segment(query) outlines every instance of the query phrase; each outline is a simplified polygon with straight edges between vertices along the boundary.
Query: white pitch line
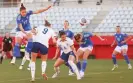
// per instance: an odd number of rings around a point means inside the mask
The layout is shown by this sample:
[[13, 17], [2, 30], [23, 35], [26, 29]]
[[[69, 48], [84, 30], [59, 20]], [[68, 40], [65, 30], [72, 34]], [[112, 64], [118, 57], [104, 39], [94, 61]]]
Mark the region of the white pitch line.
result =
[[[30, 80], [32, 78], [26, 78], [28, 79], [24, 79], [12, 80], [0, 81], [0, 83], [8, 82], [12, 82], [23, 81]], [[107, 73], [122, 73], [120, 72], [100, 72], [98, 73], [93, 73], [85, 74], [85, 76], [92, 75], [97, 75]], [[67, 76], [57, 76], [60, 77], [69, 77]], [[41, 78], [35, 78], [38, 79], [43, 79]], [[53, 77], [49, 77], [47, 78], [51, 78]], [[74, 74], [73, 76], [75, 76]]]
[[[28, 79], [24, 79], [12, 80], [0, 81], [0, 83], [7, 82], [14, 82], [21, 81], [30, 80], [32, 78], [26, 78]], [[38, 79], [42, 79], [40, 78], [35, 78]]]

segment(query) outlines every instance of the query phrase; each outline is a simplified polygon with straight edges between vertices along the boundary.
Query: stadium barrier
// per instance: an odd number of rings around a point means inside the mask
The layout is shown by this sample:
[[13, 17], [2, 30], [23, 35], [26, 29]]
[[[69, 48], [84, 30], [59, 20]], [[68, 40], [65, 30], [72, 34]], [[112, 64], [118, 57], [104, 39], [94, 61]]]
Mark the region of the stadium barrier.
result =
[[[103, 36], [103, 38], [107, 40], [103, 41], [102, 41], [96, 37], [92, 37], [92, 39], [94, 46], [93, 51], [91, 55], [95, 56], [92, 58], [101, 59], [111, 59], [112, 57], [112, 53], [115, 47], [116, 46], [112, 47], [111, 48], [112, 41], [113, 43], [114, 37], [112, 36]], [[54, 57], [56, 49], [56, 45], [53, 44], [52, 40], [49, 41], [49, 46], [48, 59], [52, 59]], [[130, 59], [133, 59], [133, 41], [132, 43], [130, 39], [128, 42], [128, 47], [129, 45], [128, 50], [128, 55]], [[120, 54], [118, 55], [117, 56], [118, 59], [122, 59], [124, 57]], [[75, 41], [75, 48], [78, 49], [79, 47], [79, 46]], [[2, 37], [0, 37], [0, 47], [2, 42]], [[11, 57], [8, 53], [7, 56], [9, 59]], [[40, 54], [38, 54], [38, 57], [40, 57]], [[14, 41], [14, 36], [13, 39]]]

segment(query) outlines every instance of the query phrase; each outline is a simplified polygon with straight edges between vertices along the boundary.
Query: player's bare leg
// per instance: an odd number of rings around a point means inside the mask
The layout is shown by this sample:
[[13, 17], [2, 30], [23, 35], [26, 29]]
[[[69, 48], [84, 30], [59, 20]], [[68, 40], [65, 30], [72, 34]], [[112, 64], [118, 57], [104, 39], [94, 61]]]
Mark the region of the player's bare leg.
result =
[[72, 68], [77, 77], [77, 80], [80, 80], [81, 78], [80, 74], [77, 67], [74, 62], [75, 58], [72, 54], [71, 56], [70, 54], [68, 62]]
[[3, 50], [2, 53], [0, 56], [0, 64], [2, 64], [3, 60], [4, 55], [5, 57], [5, 52]]
[[56, 78], [59, 74], [60, 73], [59, 66], [63, 64], [64, 62], [65, 61], [60, 58], [58, 58], [55, 63], [54, 66], [55, 73], [52, 77], [52, 78]]
[[117, 53], [118, 54], [120, 53], [116, 51], [114, 51], [112, 55], [112, 60], [114, 65], [112, 69], [113, 72], [116, 68], [118, 68], [116, 57]]

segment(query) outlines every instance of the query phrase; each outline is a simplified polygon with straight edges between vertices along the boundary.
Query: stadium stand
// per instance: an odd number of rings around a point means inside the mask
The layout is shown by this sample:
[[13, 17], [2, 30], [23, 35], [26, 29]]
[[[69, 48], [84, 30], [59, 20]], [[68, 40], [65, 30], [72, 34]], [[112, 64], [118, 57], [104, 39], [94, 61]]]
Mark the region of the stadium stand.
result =
[[41, 24], [43, 24], [43, 22], [44, 18], [41, 17], [45, 16], [53, 25], [53, 27], [57, 33], [58, 30], [61, 30], [63, 27], [63, 22], [64, 20], [68, 20], [70, 23], [70, 27], [72, 28], [69, 28], [75, 32], [75, 33], [82, 32], [82, 29], [79, 23], [78, 24], [79, 19], [84, 18], [86, 18], [88, 21], [89, 24], [94, 17], [95, 16], [96, 16], [98, 11], [100, 11], [100, 9], [96, 8], [98, 9], [94, 8], [52, 8], [51, 10], [46, 12], [39, 15], [34, 15], [32, 16], [30, 22], [31, 20], [31, 24], [34, 26], [37, 26]]
[[1, 20], [0, 24], [1, 22], [0, 26], [1, 24], [1, 29], [3, 29], [5, 25], [9, 24], [9, 22], [13, 20], [13, 17], [14, 19], [17, 15], [18, 10], [15, 8], [0, 8], [0, 22]]
[[[89, 24], [90, 22], [94, 17], [95, 16], [97, 15], [98, 11], [100, 11], [100, 8], [52, 8], [52, 9], [48, 11], [41, 14], [36, 15], [32, 15], [30, 21], [32, 26], [38, 26], [44, 24], [43, 21], [44, 23], [44, 18], [48, 19], [53, 25], [54, 28], [56, 32], [61, 29], [63, 28], [63, 22], [64, 20], [68, 20], [70, 23], [71, 29], [75, 32], [82, 32], [82, 28], [79, 27], [81, 27], [79, 23], [78, 24], [79, 19], [84, 18], [86, 18], [88, 20]], [[6, 25], [8, 25], [10, 22], [11, 21], [18, 15], [18, 9], [16, 8], [10, 8], [2, 9], [2, 7], [0, 11], [1, 13], [1, 17], [0, 15], [1, 19], [1, 24], [0, 24], [1, 29], [4, 29]]]
[[115, 26], [121, 26], [122, 27], [122, 31], [129, 33], [133, 32], [133, 7], [119, 7], [112, 9], [109, 13], [101, 23], [102, 24], [98, 24], [100, 25], [95, 29], [95, 32], [105, 32], [103, 33], [107, 32], [105, 33], [114, 32], [115, 32]]
[[[94, 42], [95, 46], [93, 53], [94, 54], [96, 55], [96, 58], [111, 58], [111, 56], [106, 56], [111, 54], [112, 50], [110, 47], [113, 41], [113, 37], [112, 35], [114, 34], [115, 26], [120, 25], [122, 28], [123, 32], [125, 32], [129, 34], [133, 32], [133, 3], [129, 0], [104, 0], [102, 4], [103, 5], [97, 6], [96, 5], [97, 0], [83, 0], [85, 1], [81, 4], [78, 4], [76, 0], [61, 0], [61, 2], [60, 6], [56, 6], [46, 12], [39, 14], [31, 16], [30, 21], [31, 25], [34, 26], [42, 25], [44, 21], [44, 18], [48, 19], [52, 24], [55, 31], [57, 32], [61, 29], [63, 28], [63, 22], [64, 20], [68, 20], [70, 23], [70, 29], [74, 32], [76, 33], [84, 31], [84, 30], [87, 31], [97, 32], [104, 36], [104, 38], [108, 40], [103, 42], [98, 40], [97, 38], [93, 37], [92, 40]], [[0, 35], [3, 34], [8, 31], [9, 33], [11, 30], [12, 35], [15, 35], [16, 21], [16, 16], [17, 16], [19, 12], [19, 8], [18, 4], [17, 7], [11, 5], [11, 7], [1, 7], [1, 4], [0, 7]], [[46, 6], [51, 2], [46, 2], [46, 0], [42, 0], [44, 1], [44, 3], [40, 0], [29, 0], [29, 2], [26, 0], [24, 0], [24, 5], [26, 6], [27, 10], [36, 10]], [[87, 27], [81, 27], [78, 22], [83, 17], [87, 19], [89, 22], [89, 26]], [[132, 47], [132, 42], [130, 41], [128, 42], [129, 46], [129, 57], [132, 58], [133, 58]], [[52, 51], [55, 49], [52, 45], [52, 41], [50, 41], [50, 51]], [[53, 53], [51, 52], [48, 54], [51, 55], [47, 58], [51, 58], [53, 57]], [[1, 41], [3, 39], [1, 38], [0, 38]], [[108, 49], [108, 51], [104, 51]], [[75, 47], [78, 48], [78, 46]], [[103, 49], [102, 51], [100, 50]], [[121, 58], [123, 57], [118, 57]]]
[[[133, 19], [133, 7], [128, 5], [132, 2], [129, 0], [120, 0], [116, 1], [112, 0], [105, 0], [101, 6], [94, 6], [94, 4], [96, 5], [97, 0], [84, 0], [83, 4], [75, 4], [78, 2], [75, 0], [62, 0], [61, 2], [61, 6], [53, 8], [48, 11], [41, 14], [35, 15], [32, 16], [30, 20], [32, 26], [36, 26], [41, 25], [43, 24], [44, 18], [48, 19], [52, 24], [56, 32], [61, 29], [63, 28], [63, 20], [68, 20], [70, 23], [71, 30], [76, 33], [81, 32], [85, 30], [89, 30], [93, 32], [108, 33], [114, 33], [114, 28], [117, 24], [118, 25], [122, 26], [122, 30], [126, 32], [132, 32], [133, 24], [132, 25]], [[6, 32], [7, 31], [13, 30], [10, 32], [15, 33], [16, 21], [16, 16], [17, 16], [19, 12], [18, 7], [9, 7], [7, 8], [0, 8], [0, 32], [1, 34], [5, 32], [1, 31], [3, 30]], [[28, 9], [36, 10], [41, 8], [45, 5], [46, 6], [48, 0], [42, 0], [46, 3], [39, 3], [43, 1], [41, 0], [36, 1], [34, 0], [23, 0], [23, 1]], [[88, 20], [89, 24], [88, 28], [80, 26], [81, 25], [77, 22], [82, 18], [86, 18]], [[113, 5], [113, 2], [114, 3], [118, 3], [118, 5]], [[108, 4], [112, 4], [111, 6], [108, 6]], [[129, 4], [127, 5], [129, 6], [125, 5], [127, 3]], [[72, 4], [74, 3], [75, 5]], [[122, 4], [123, 2], [124, 4]], [[69, 7], [68, 5], [69, 3]], [[38, 5], [39, 4], [41, 5]], [[34, 7], [35, 6], [37, 7]], [[123, 7], [120, 7], [121, 6]]]

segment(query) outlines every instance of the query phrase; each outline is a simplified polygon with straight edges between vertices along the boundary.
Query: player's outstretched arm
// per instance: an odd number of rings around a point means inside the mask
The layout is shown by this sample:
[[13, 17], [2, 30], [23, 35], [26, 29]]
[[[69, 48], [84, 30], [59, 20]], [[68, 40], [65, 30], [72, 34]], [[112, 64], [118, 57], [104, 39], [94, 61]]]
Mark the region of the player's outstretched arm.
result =
[[32, 13], [34, 14], [38, 14], [43, 12], [46, 11], [52, 7], [52, 5], [51, 5], [46, 8], [38, 10]]
[[53, 60], [57, 59], [58, 53], [60, 52], [60, 48], [58, 47], [57, 46], [55, 55], [53, 59]]
[[33, 27], [31, 31], [35, 36], [37, 33], [37, 28], [35, 27], [34, 28]]
[[94, 35], [98, 37], [101, 41], [102, 41], [106, 40], [104, 39], [96, 33]]
[[22, 24], [19, 24], [19, 28], [23, 33], [27, 35], [27, 34], [23, 28]]
[[125, 39], [125, 40], [120, 43], [125, 43], [131, 39], [133, 37], [129, 36]]

